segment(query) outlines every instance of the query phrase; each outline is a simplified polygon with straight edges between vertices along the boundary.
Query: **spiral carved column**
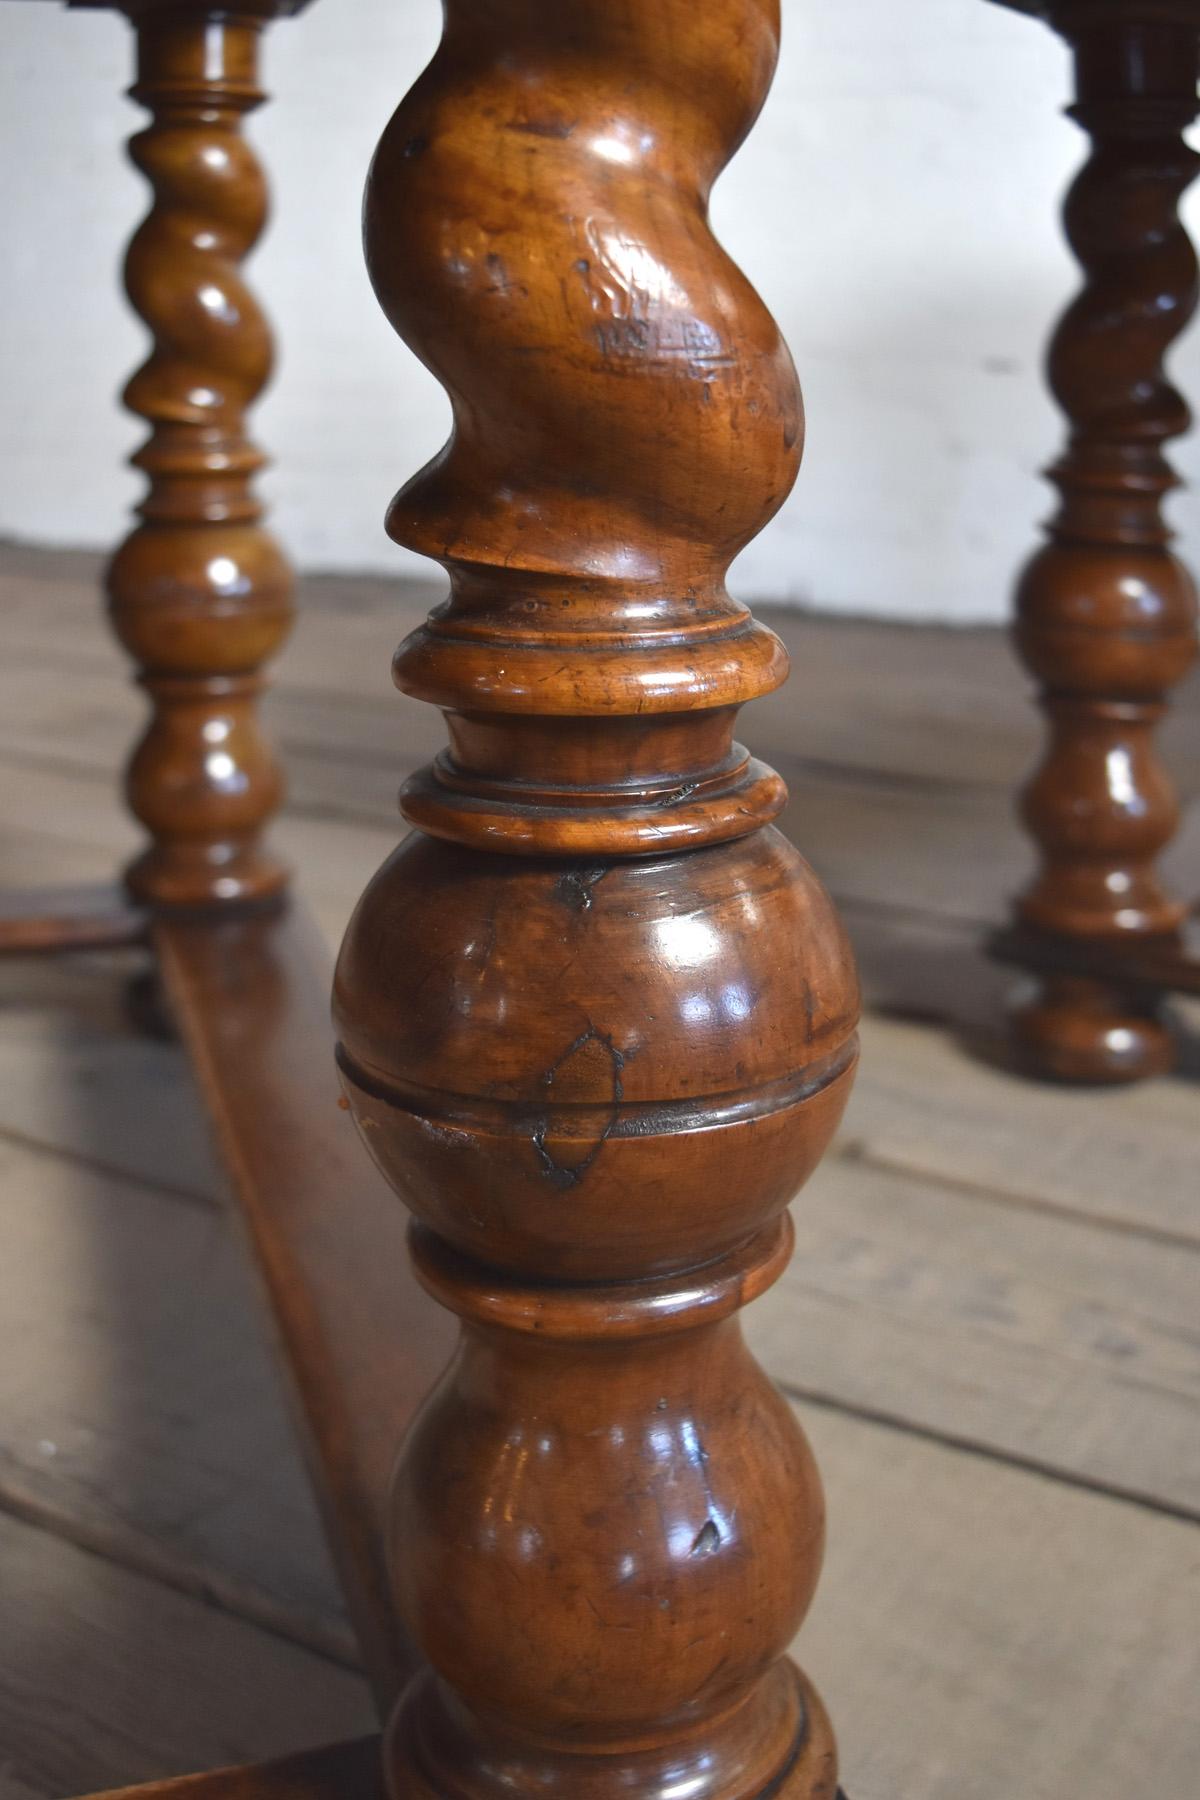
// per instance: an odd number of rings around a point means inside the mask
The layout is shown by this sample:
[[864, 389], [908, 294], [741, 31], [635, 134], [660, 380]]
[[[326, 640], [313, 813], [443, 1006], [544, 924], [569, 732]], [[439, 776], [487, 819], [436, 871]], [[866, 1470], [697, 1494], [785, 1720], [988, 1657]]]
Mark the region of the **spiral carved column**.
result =
[[[1200, 165], [1181, 133], [1195, 115], [1200, 6], [1188, 0], [1056, 0], [1042, 9], [1075, 49], [1077, 100], [1070, 112], [1092, 139], [1092, 153], [1065, 201], [1066, 235], [1086, 275], [1083, 289], [1060, 322], [1048, 352], [1050, 384], [1071, 425], [1067, 448], [1048, 474], [1062, 496], [1045, 545], [1026, 567], [1018, 585], [1016, 639], [1023, 660], [1040, 682], [1050, 738], [1045, 759], [1024, 793], [1023, 816], [1042, 853], [1039, 873], [1016, 907], [1033, 965], [1052, 963], [1056, 939], [1069, 951], [1173, 943], [1187, 908], [1165, 891], [1154, 864], [1178, 824], [1178, 807], [1153, 739], [1169, 693], [1195, 655], [1196, 592], [1187, 568], [1171, 552], [1160, 503], [1176, 483], [1162, 446], [1189, 426], [1188, 407], [1164, 375], [1163, 358], [1197, 305], [1197, 258], [1178, 217], [1178, 201]], [[1173, 1049], [1153, 992], [1101, 974], [1045, 974], [1036, 997], [1013, 1013], [1017, 1050], [1035, 1071], [1069, 1080], [1132, 1080], [1170, 1067]]]
[[784, 1655], [816, 1586], [824, 1535], [820, 1479], [792, 1413], [744, 1348], [737, 1311], [778, 1277], [792, 1248], [786, 1205], [827, 1147], [853, 1078], [858, 1000], [852, 959], [825, 889], [774, 827], [783, 784], [733, 741], [736, 709], [785, 678], [783, 647], [725, 592], [726, 566], [782, 503], [798, 468], [803, 420], [792, 363], [764, 306], [709, 233], [707, 191], [759, 112], [777, 56], [778, 1], [448, 0], [442, 47], [385, 131], [368, 183], [364, 226], [372, 279], [388, 317], [451, 394], [452, 441], [393, 501], [391, 535], [446, 566], [452, 595], [396, 654], [397, 685], [444, 710], [451, 745], [401, 798], [414, 832], [372, 881], [348, 929], [335, 982], [340, 1070], [365, 1143], [414, 1216], [411, 1245], [423, 1282], [462, 1319], [459, 1353], [405, 1442], [390, 1512], [395, 1599], [430, 1668], [404, 1694], [387, 1740], [388, 1778], [395, 1798], [547, 1794], [740, 1800], [769, 1793], [828, 1800], [837, 1786], [834, 1741], [816, 1694]]
[[281, 797], [281, 779], [255, 712], [263, 664], [284, 638], [291, 618], [291, 575], [279, 547], [263, 526], [252, 483], [264, 459], [245, 434], [245, 413], [268, 379], [272, 359], [269, 328], [238, 267], [261, 233], [268, 205], [263, 174], [240, 129], [242, 116], [264, 99], [255, 71], [262, 20], [293, 6], [250, 0], [232, 13], [214, 6], [135, 0], [127, 7], [137, 31], [138, 74], [132, 95], [150, 110], [153, 122], [130, 142], [131, 158], [153, 186], [154, 207], [131, 241], [126, 260], [126, 290], [153, 335], [153, 352], [125, 389], [126, 405], [151, 423], [151, 436], [132, 461], [150, 478], [139, 524], [115, 554], [107, 576], [111, 615], [120, 640], [137, 660], [153, 713], [126, 775], [129, 802], [153, 840], [126, 873], [134, 898], [151, 905], [196, 907], [263, 902], [282, 891], [287, 872], [260, 844], [260, 834]]

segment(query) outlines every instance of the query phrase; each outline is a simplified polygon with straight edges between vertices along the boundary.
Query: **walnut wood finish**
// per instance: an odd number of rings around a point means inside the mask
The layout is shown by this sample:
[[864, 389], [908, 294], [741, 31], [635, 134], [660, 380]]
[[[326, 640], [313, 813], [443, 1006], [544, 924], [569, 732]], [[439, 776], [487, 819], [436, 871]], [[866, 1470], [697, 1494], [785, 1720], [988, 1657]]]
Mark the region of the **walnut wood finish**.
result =
[[784, 1654], [816, 1586], [824, 1529], [819, 1476], [790, 1411], [743, 1347], [737, 1312], [780, 1274], [791, 1248], [787, 1203], [830, 1141], [853, 1078], [858, 998], [851, 956], [826, 892], [771, 823], [785, 800], [781, 781], [733, 743], [736, 709], [785, 678], [783, 647], [725, 592], [726, 566], [783, 502], [799, 463], [803, 418], [792, 364], [767, 311], [708, 231], [707, 191], [759, 112], [777, 56], [777, 1], [449, 0], [440, 51], [387, 127], [368, 182], [364, 225], [372, 279], [388, 317], [449, 390], [456, 424], [450, 444], [392, 503], [390, 534], [447, 567], [452, 597], [397, 653], [397, 685], [445, 712], [451, 747], [403, 791], [402, 810], [418, 829], [371, 882], [346, 936], [334, 985], [340, 1068], [365, 1144], [414, 1215], [412, 1250], [422, 1282], [463, 1323], [456, 1359], [408, 1434], [391, 1499], [391, 1552], [396, 1606], [431, 1668], [409, 1687], [392, 1722], [385, 1759], [395, 1800], [548, 1794], [741, 1800], [771, 1792], [811, 1800], [836, 1790], [835, 1744], [818, 1698]]
[[1043, 975], [1037, 995], [1012, 1015], [1018, 1052], [1033, 1071], [1071, 1080], [1124, 1082], [1169, 1068], [1173, 1048], [1152, 987], [1125, 979], [1127, 968], [1156, 966], [1187, 986], [1178, 933], [1187, 908], [1164, 890], [1154, 863], [1176, 828], [1179, 810], [1152, 735], [1173, 687], [1195, 655], [1196, 594], [1191, 576], [1172, 551], [1160, 503], [1176, 482], [1162, 447], [1189, 425], [1188, 407], [1163, 374], [1163, 357], [1197, 305], [1197, 259], [1178, 217], [1178, 201], [1200, 164], [1181, 134], [1196, 113], [1200, 9], [1195, 0], [1049, 0], [1037, 9], [1070, 41], [1074, 51], [1077, 99], [1070, 112], [1092, 138], [1091, 155], [1065, 202], [1066, 235], [1084, 270], [1084, 287], [1058, 325], [1048, 353], [1051, 386], [1072, 427], [1066, 449], [1049, 472], [1062, 497], [1045, 544], [1023, 571], [1017, 591], [1016, 643], [1039, 683], [1050, 732], [1046, 758], [1023, 794], [1023, 817], [1041, 852], [1041, 871], [1016, 905], [1017, 932], [1002, 939], [1001, 952], [1043, 970], [1061, 951], [1059, 971]]
[[128, 801], [153, 840], [126, 873], [135, 898], [159, 907], [260, 903], [280, 893], [287, 873], [259, 842], [263, 827], [281, 798], [281, 778], [255, 715], [262, 665], [283, 640], [290, 618], [291, 571], [263, 525], [251, 481], [264, 459], [246, 437], [244, 415], [271, 371], [271, 346], [266, 323], [238, 268], [262, 230], [268, 201], [262, 171], [240, 131], [242, 116], [263, 100], [255, 69], [262, 19], [287, 8], [247, 0], [234, 11], [211, 5], [128, 2], [137, 33], [137, 80], [131, 94], [150, 110], [153, 121], [130, 142], [131, 157], [154, 188], [154, 206], [128, 247], [125, 278], [131, 300], [154, 334], [152, 355], [125, 388], [126, 404], [152, 424], [150, 439], [132, 460], [150, 478], [140, 523], [116, 553], [107, 575], [111, 614], [119, 639], [137, 660], [152, 706], [151, 721], [127, 771]]

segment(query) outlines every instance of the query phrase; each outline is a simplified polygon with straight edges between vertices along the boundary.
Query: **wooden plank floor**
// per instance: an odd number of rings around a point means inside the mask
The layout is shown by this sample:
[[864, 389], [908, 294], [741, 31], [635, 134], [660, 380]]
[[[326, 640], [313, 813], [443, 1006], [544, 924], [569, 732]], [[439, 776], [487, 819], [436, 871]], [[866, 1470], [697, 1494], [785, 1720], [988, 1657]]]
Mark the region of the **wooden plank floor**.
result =
[[[745, 734], [786, 773], [794, 796], [786, 828], [833, 886], [856, 938], [869, 1002], [862, 1073], [837, 1149], [797, 1207], [798, 1254], [786, 1278], [747, 1318], [756, 1351], [793, 1399], [823, 1463], [832, 1519], [828, 1569], [799, 1651], [835, 1711], [851, 1800], [1007, 1800], [1016, 1784], [1025, 1800], [1191, 1798], [1200, 1765], [1200, 1107], [1200, 1012], [1180, 1077], [1122, 1094], [1064, 1094], [1021, 1083], [988, 1061], [988, 1027], [1007, 978], [981, 962], [975, 940], [1027, 862], [1010, 814], [1010, 790], [1036, 748], [1037, 729], [999, 635], [783, 618], [794, 682], [746, 716]], [[293, 1444], [251, 1281], [223, 1212], [224, 1190], [182, 1053], [134, 1035], [121, 996], [138, 954], [0, 963], [0, 1797], [32, 1800], [285, 1752], [370, 1729], [371, 1705]], [[104, 878], [135, 840], [110, 778], [136, 726], [140, 703], [97, 617], [95, 559], [7, 549], [0, 564], [0, 880], [20, 884]], [[395, 786], [439, 739], [438, 721], [391, 693], [388, 654], [430, 594], [374, 580], [311, 580], [270, 708], [293, 788], [279, 835], [332, 942], [361, 886], [396, 840]], [[1176, 709], [1168, 750], [1190, 808], [1174, 861], [1178, 879], [1200, 893], [1200, 712], [1196, 685]]]

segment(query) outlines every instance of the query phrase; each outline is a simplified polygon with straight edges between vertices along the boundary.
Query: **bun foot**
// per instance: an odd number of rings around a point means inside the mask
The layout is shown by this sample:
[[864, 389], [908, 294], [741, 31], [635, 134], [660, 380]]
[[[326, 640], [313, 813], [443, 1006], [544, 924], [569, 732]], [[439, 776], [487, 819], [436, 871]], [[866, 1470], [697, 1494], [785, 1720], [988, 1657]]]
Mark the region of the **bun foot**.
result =
[[1019, 1068], [1035, 1077], [1083, 1085], [1111, 1085], [1134, 1082], [1169, 1072], [1175, 1063], [1175, 1046], [1170, 1032], [1158, 1016], [1154, 1000], [1139, 1001], [1121, 994], [1102, 982], [1081, 977], [1056, 977], [1041, 984], [1033, 997], [1015, 1005], [1010, 1017], [1010, 1036]]

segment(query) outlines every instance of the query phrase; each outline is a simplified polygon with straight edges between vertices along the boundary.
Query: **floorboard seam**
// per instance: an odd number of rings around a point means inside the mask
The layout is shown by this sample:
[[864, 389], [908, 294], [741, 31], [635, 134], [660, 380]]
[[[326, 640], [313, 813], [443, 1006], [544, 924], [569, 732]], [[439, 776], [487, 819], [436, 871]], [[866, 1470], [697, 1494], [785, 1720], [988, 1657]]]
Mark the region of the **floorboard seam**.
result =
[[833, 1154], [846, 1163], [857, 1163], [888, 1173], [937, 1186], [943, 1190], [1013, 1208], [1045, 1214], [1080, 1228], [1104, 1231], [1121, 1238], [1133, 1238], [1192, 1254], [1200, 1254], [1200, 1237], [1159, 1225], [1088, 1211], [1050, 1197], [996, 1187], [984, 1182], [934, 1169], [873, 1149], [866, 1140], [851, 1137], [835, 1147]]
[[1140, 1490], [1107, 1483], [1033, 1457], [1025, 1456], [877, 1408], [850, 1401], [783, 1379], [776, 1383], [788, 1399], [941, 1446], [964, 1456], [970, 1456], [1044, 1478], [1060, 1486], [1086, 1492], [1123, 1505], [1188, 1524], [1200, 1526], [1200, 1509], [1162, 1499]]
[[8, 1469], [0, 1468], [0, 1512], [90, 1554], [197, 1601], [335, 1665], [361, 1675], [365, 1672], [350, 1628], [290, 1608], [247, 1581], [235, 1579], [168, 1550], [154, 1539], [103, 1520], [87, 1519], [23, 1485]]
[[86, 1169], [107, 1179], [159, 1197], [203, 1208], [207, 1212], [225, 1212], [227, 1203], [219, 1196], [165, 1182], [152, 1176], [141, 1174], [79, 1150], [27, 1134], [8, 1125], [1, 1125], [0, 1141], [51, 1159], [56, 1159], [78, 1168]]

